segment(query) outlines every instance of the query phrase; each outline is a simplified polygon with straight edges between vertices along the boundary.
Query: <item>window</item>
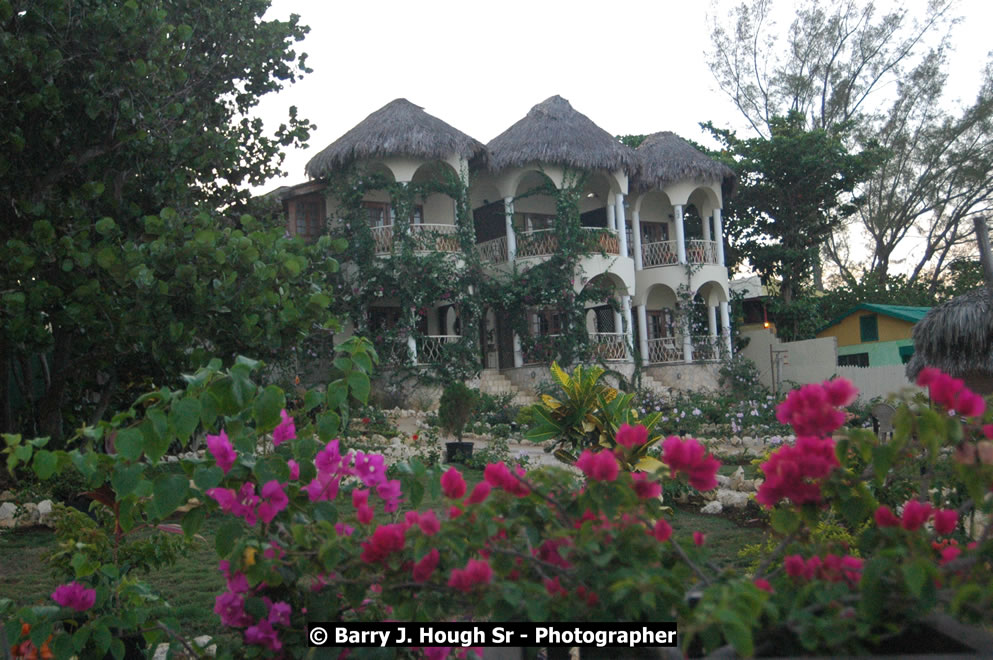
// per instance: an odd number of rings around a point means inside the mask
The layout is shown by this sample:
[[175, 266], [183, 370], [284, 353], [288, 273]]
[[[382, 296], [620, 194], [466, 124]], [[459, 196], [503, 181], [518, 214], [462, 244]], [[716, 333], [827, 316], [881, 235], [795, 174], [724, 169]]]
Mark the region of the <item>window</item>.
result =
[[899, 347], [899, 356], [903, 364], [908, 363], [914, 354], [916, 348], [912, 345]]
[[543, 309], [535, 312], [534, 322], [535, 322], [534, 330], [536, 335], [560, 335], [562, 330], [561, 315], [560, 310], [549, 309]]
[[674, 322], [672, 310], [667, 308], [660, 310], [647, 310], [648, 332], [649, 339], [657, 339], [674, 336]]
[[[374, 228], [379, 227], [390, 226], [394, 224], [396, 214], [394, 209], [388, 203], [382, 202], [363, 202], [363, 207], [367, 210], [369, 226]], [[411, 219], [411, 224], [423, 224], [423, 208], [420, 204], [413, 208]]]
[[859, 317], [860, 329], [860, 341], [865, 342], [878, 341], [878, 317], [874, 315], [864, 315]]
[[324, 224], [323, 202], [311, 199], [311, 201], [298, 201], [294, 202], [294, 214], [296, 230], [296, 235], [308, 240], [312, 240], [323, 234]]
[[553, 215], [537, 213], [514, 213], [513, 224], [515, 231], [535, 231], [554, 228], [555, 216]]
[[838, 355], [838, 366], [846, 366], [869, 367], [869, 354], [867, 353], [861, 353], [845, 355]]

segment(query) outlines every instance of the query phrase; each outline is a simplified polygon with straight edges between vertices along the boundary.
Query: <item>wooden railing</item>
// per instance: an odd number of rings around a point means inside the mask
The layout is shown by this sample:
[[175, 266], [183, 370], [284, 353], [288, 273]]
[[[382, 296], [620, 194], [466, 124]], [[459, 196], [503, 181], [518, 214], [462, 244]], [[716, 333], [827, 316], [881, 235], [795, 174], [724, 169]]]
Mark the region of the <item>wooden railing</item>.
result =
[[717, 264], [717, 246], [716, 241], [693, 239], [686, 242], [687, 258], [687, 262], [691, 264]]
[[[648, 268], [678, 264], [678, 250], [676, 241], [671, 240], [642, 244], [642, 260], [644, 268]], [[688, 264], [717, 264], [717, 246], [716, 241], [693, 239], [686, 241], [686, 259]]]
[[[461, 252], [457, 233], [457, 228], [454, 224], [423, 223], [408, 225], [415, 252]], [[388, 225], [371, 228], [374, 244], [374, 254], [383, 255], [394, 253], [396, 240], [394, 225]]]
[[595, 357], [607, 361], [623, 361], [627, 360], [626, 337], [625, 333], [591, 333], [590, 338], [592, 346], [592, 352]]
[[456, 343], [462, 340], [462, 336], [456, 335], [429, 335], [424, 337], [418, 343], [417, 360], [418, 364], [436, 364], [441, 363], [444, 358], [444, 346], [448, 344]]
[[534, 257], [547, 256], [554, 254], [558, 247], [558, 239], [554, 229], [544, 229], [527, 232], [522, 232], [516, 233], [516, 257], [517, 259]]
[[479, 254], [481, 261], [485, 263], [502, 263], [508, 260], [507, 236], [502, 236], [497, 238], [477, 244], [476, 248]]
[[683, 362], [684, 360], [682, 341], [682, 337], [663, 337], [648, 340], [648, 363], [653, 364]]
[[694, 361], [715, 361], [720, 359], [720, 345], [718, 337], [709, 335], [703, 335], [701, 336], [692, 336], [693, 354]]

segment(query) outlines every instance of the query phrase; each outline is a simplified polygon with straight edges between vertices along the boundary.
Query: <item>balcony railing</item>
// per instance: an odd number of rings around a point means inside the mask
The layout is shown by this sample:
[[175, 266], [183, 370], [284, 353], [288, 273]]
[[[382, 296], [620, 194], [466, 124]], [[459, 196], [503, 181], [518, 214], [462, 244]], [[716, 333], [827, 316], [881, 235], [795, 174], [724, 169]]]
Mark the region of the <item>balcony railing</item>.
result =
[[691, 337], [693, 348], [693, 355], [694, 361], [715, 361], [720, 359], [720, 347], [719, 338], [711, 335], [703, 335], [701, 336], [695, 336]]
[[522, 356], [524, 365], [547, 364], [551, 362], [556, 356], [555, 342], [562, 335], [558, 334], [547, 334], [535, 337], [535, 342], [533, 346], [523, 351]]
[[545, 229], [516, 233], [516, 259], [525, 258], [547, 256], [554, 254], [558, 247], [558, 239], [554, 229]]
[[[648, 268], [678, 264], [678, 250], [676, 241], [671, 240], [642, 244], [642, 260], [644, 268]], [[717, 264], [717, 246], [716, 241], [693, 239], [686, 241], [686, 258], [688, 264]]]
[[592, 347], [592, 354], [597, 358], [607, 361], [627, 361], [626, 336], [624, 333], [592, 333], [590, 336]]
[[456, 343], [462, 340], [462, 336], [458, 335], [429, 335], [424, 337], [418, 343], [417, 364], [437, 364], [442, 362], [444, 358], [444, 345]]
[[643, 263], [643, 268], [649, 268], [675, 264], [678, 264], [676, 241], [659, 241], [661, 242], [646, 243], [642, 245]]
[[583, 227], [584, 230], [591, 232], [597, 232], [596, 241], [596, 246], [608, 254], [620, 255], [619, 239], [617, 234], [605, 228], [597, 227]]
[[508, 260], [507, 236], [501, 236], [501, 237], [480, 243], [476, 246], [482, 262], [487, 263], [502, 263]]
[[691, 239], [686, 242], [687, 258], [688, 263], [693, 264], [717, 264], [717, 246], [716, 241], [707, 240]]
[[682, 341], [682, 337], [663, 337], [648, 340], [648, 362], [652, 364], [683, 362], [684, 360]]
[[[409, 229], [414, 251], [425, 252], [459, 252], [460, 248], [456, 226], [452, 224], [421, 223], [409, 225]], [[374, 253], [379, 256], [394, 253], [396, 243], [394, 225], [389, 225], [371, 228], [374, 245]]]

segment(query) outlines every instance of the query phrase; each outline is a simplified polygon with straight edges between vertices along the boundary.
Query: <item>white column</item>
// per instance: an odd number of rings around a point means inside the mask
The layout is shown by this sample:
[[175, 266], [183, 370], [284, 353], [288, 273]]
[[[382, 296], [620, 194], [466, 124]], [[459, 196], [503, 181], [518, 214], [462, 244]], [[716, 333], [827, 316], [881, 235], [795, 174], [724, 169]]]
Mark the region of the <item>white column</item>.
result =
[[513, 336], [514, 367], [519, 368], [523, 366], [523, 355], [519, 335], [515, 332]]
[[516, 257], [516, 237], [513, 225], [513, 218], [514, 210], [513, 197], [504, 197], [505, 217], [505, 222], [508, 257], [508, 261], [513, 262]]
[[620, 333], [624, 331], [622, 323], [622, 311], [614, 311], [614, 333]]
[[729, 358], [732, 354], [732, 344], [730, 330], [729, 307], [727, 302], [720, 302], [720, 314], [723, 339]]
[[[725, 266], [725, 258], [723, 242], [723, 238], [721, 214], [721, 208], [715, 208], [714, 213], [714, 239], [716, 242], [717, 260], [719, 266]], [[727, 303], [721, 303], [725, 305]]]
[[635, 270], [639, 271], [643, 269], [642, 240], [640, 222], [640, 211], [634, 210], [632, 217], [632, 232]]
[[702, 236], [703, 240], [711, 240], [711, 231], [710, 222], [711, 220], [709, 216], [703, 218], [702, 225]]
[[616, 232], [617, 227], [616, 223], [615, 212], [615, 207], [612, 203], [606, 205], [607, 221], [608, 228], [612, 231]]
[[717, 310], [715, 306], [707, 305], [708, 321], [708, 326], [709, 334], [712, 338], [717, 336], [717, 319], [716, 314]]
[[617, 193], [615, 196], [616, 202], [616, 221], [620, 245], [620, 256], [629, 257], [627, 238], [627, 229], [624, 206], [624, 194]]
[[624, 331], [626, 336], [625, 347], [628, 360], [633, 359], [631, 352], [633, 345], [633, 326], [631, 306], [631, 300], [630, 296], [626, 295], [622, 297], [622, 304], [625, 324]]
[[407, 345], [408, 353], [410, 357], [412, 363], [415, 367], [417, 364], [417, 349], [416, 340], [412, 334], [407, 336]]
[[648, 350], [647, 325], [647, 312], [646, 305], [637, 306], [639, 322], [639, 341], [643, 364], [648, 364], [649, 359]]
[[688, 363], [693, 362], [693, 349], [690, 324], [689, 312], [688, 309], [686, 314], [683, 318], [681, 322], [683, 338], [683, 353], [684, 361]]
[[687, 263], [686, 254], [686, 250], [683, 219], [683, 205], [674, 205], [674, 218], [677, 248], [677, 258], [679, 263], [683, 264]]

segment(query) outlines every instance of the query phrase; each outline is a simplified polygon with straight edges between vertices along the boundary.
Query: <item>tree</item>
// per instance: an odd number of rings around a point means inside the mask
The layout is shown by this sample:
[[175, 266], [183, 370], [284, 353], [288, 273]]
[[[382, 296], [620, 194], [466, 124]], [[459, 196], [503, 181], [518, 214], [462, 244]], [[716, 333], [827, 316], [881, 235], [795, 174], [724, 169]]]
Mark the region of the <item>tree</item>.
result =
[[879, 155], [870, 149], [852, 155], [845, 147], [839, 134], [820, 129], [806, 130], [803, 115], [793, 111], [787, 117], [770, 119], [771, 137], [740, 139], [732, 131], [717, 129], [710, 124], [705, 125], [723, 145], [739, 178], [739, 190], [726, 209], [730, 237], [734, 246], [767, 282], [779, 282], [779, 294], [784, 303], [790, 303], [798, 291], [808, 282], [818, 246], [856, 208], [844, 197], [870, 174]]
[[914, 237], [922, 247], [914, 250], [911, 278], [927, 276], [932, 291], [936, 290], [946, 266], [971, 239], [970, 216], [988, 209], [993, 180], [993, 150], [989, 128], [993, 92], [990, 71], [974, 103], [954, 115], [940, 105], [945, 79], [945, 54], [953, 21], [951, 0], [933, 0], [916, 21], [904, 8], [880, 14], [872, 1], [846, 0], [830, 4], [807, 2], [799, 7], [785, 32], [775, 29], [772, 0], [747, 0], [730, 13], [727, 23], [715, 18], [708, 64], [717, 81], [758, 135], [770, 136], [772, 119], [792, 111], [802, 113], [811, 128], [827, 129], [848, 123], [853, 126], [846, 143], [852, 149], [877, 141], [890, 155], [861, 190], [851, 229], [867, 235], [873, 252], [865, 266], [852, 263], [847, 244], [861, 240], [835, 236], [826, 245], [826, 252], [850, 282], [859, 278], [866, 269], [884, 280], [889, 276], [897, 244]]
[[[330, 326], [326, 278], [336, 264], [326, 257], [330, 239], [311, 247], [287, 238], [265, 211], [258, 220], [245, 213], [258, 208], [245, 189], [278, 173], [283, 148], [306, 141], [310, 125], [295, 114], [273, 136], [265, 135], [261, 121], [247, 116], [260, 97], [306, 73], [305, 58], [290, 47], [307, 33], [295, 16], [286, 21], [263, 20], [268, 0], [210, 3], [191, 0], [105, 2], [101, 0], [0, 0], [0, 199], [0, 431], [31, 430], [60, 438], [66, 412], [73, 422], [102, 411], [118, 388], [161, 382], [201, 363], [207, 353], [271, 352], [289, 345], [315, 325]], [[28, 400], [23, 409], [14, 409], [18, 395]]]

